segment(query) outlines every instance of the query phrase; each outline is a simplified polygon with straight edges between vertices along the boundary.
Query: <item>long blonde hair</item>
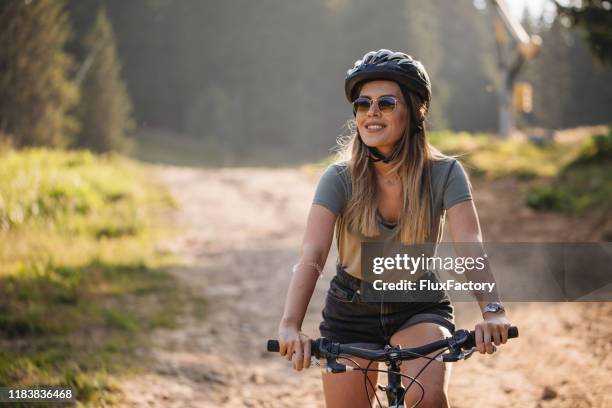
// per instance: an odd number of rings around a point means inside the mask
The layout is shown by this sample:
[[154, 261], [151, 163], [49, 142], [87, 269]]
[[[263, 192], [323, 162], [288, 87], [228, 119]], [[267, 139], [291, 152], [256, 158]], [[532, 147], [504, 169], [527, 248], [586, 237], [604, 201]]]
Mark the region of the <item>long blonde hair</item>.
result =
[[[396, 147], [401, 149], [389, 173], [397, 173], [400, 177], [402, 188], [402, 209], [400, 213], [398, 235], [401, 242], [405, 244], [423, 243], [429, 238], [433, 227], [431, 193], [431, 161], [447, 157], [426, 141], [425, 118], [429, 108], [416, 93], [402, 89], [410, 110], [410, 121]], [[338, 139], [338, 147], [339, 159], [348, 162], [351, 176], [352, 194], [343, 215], [349, 230], [356, 231], [367, 237], [379, 236], [380, 232], [376, 216], [377, 206], [377, 179], [373, 163], [369, 159], [370, 153], [361, 138], [355, 122], [351, 120], [348, 125], [351, 132], [349, 136]], [[415, 127], [415, 121], [423, 126]]]

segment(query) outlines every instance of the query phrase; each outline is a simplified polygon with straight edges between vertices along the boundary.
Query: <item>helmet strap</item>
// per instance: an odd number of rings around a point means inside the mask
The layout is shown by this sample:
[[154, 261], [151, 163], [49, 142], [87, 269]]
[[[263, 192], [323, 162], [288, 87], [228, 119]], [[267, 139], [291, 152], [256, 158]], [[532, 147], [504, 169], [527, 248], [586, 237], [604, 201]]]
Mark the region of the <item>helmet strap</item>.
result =
[[368, 149], [369, 155], [368, 154], [369, 161], [373, 163], [381, 161], [386, 164], [387, 164], [396, 160], [400, 154], [400, 153], [405, 142], [405, 138], [399, 141], [395, 146], [392, 152], [387, 156], [381, 153], [376, 147], [372, 147], [365, 144], [359, 135], [361, 141], [365, 146]]
[[376, 162], [381, 161], [385, 163], [389, 163], [390, 162], [390, 158], [388, 158], [380, 152], [377, 148], [368, 146], [366, 145], [367, 148], [369, 152], [369, 156], [368, 157], [370, 162]]

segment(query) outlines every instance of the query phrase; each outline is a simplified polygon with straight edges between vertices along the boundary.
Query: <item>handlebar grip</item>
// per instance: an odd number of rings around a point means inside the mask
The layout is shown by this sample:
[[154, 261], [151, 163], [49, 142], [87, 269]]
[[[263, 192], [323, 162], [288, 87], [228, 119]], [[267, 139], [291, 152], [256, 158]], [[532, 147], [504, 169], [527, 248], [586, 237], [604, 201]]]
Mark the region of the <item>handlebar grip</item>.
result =
[[278, 341], [276, 340], [268, 340], [267, 345], [267, 351], [270, 352], [279, 352], [280, 350], [280, 346]]
[[[470, 349], [476, 347], [475, 336], [475, 332], [470, 330], [469, 335], [467, 342], [461, 347], [464, 349]], [[519, 336], [518, 327], [514, 326], [510, 326], [508, 329], [508, 338], [516, 338]]]
[[[270, 339], [267, 342], [267, 351], [270, 352], [280, 352], [280, 344], [278, 340]], [[311, 345], [311, 351], [313, 356], [317, 357], [321, 356], [319, 354], [319, 342], [311, 339], [310, 341]]]

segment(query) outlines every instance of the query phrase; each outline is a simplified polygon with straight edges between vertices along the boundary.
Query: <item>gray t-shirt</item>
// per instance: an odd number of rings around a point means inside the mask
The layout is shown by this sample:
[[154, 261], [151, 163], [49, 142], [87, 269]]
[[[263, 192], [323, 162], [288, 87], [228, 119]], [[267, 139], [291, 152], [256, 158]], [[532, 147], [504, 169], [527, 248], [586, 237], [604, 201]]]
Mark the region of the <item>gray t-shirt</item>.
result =
[[[373, 238], [366, 237], [357, 232], [349, 231], [343, 216], [344, 211], [351, 195], [351, 179], [350, 170], [346, 161], [330, 165], [324, 172], [320, 179], [312, 203], [324, 206], [339, 217], [336, 226], [336, 236], [339, 256], [338, 263], [346, 269], [352, 276], [361, 277], [360, 261], [361, 251], [361, 242], [377, 240], [397, 240], [396, 234], [398, 226], [386, 224], [377, 210], [377, 216], [381, 236]], [[441, 237], [444, 221], [445, 211], [460, 202], [472, 199], [470, 182], [460, 162], [453, 158], [432, 161], [431, 172], [431, 193], [433, 229], [430, 233], [429, 242], [438, 243]]]

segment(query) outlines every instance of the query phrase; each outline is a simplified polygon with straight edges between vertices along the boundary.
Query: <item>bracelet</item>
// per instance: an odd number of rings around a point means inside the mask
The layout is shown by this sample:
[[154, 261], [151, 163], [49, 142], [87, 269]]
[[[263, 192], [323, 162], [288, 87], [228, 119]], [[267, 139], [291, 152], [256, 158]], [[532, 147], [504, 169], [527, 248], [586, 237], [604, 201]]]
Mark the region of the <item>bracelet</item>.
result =
[[297, 271], [300, 266], [310, 266], [314, 268], [318, 273], [320, 278], [321, 277], [323, 273], [322, 269], [317, 263], [313, 262], [300, 262], [296, 264], [295, 264], [292, 269], [293, 273]]

